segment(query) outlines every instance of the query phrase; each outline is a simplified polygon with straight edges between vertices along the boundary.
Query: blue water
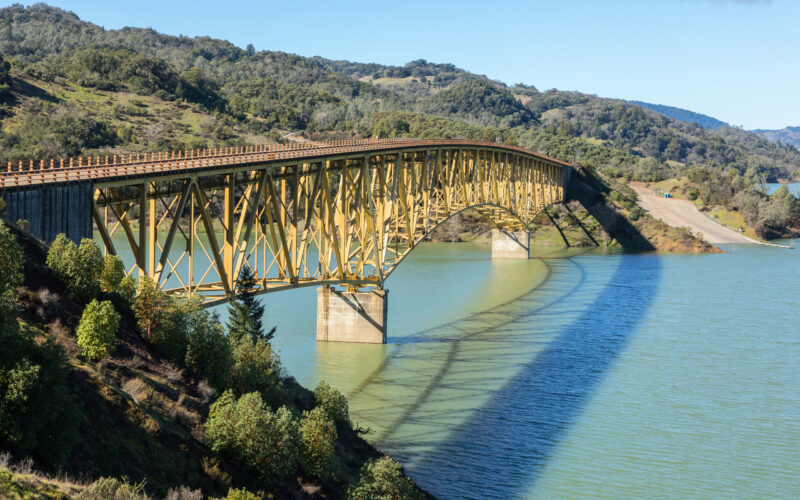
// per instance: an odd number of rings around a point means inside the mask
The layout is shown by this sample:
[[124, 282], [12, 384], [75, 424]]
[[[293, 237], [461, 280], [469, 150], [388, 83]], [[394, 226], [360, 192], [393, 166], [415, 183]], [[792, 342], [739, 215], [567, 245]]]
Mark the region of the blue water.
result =
[[277, 342], [288, 372], [310, 388], [323, 379], [347, 393], [354, 422], [371, 430], [367, 438], [402, 462], [411, 477], [439, 498], [800, 498], [800, 286], [800, 251], [756, 246], [726, 246], [726, 255], [638, 255], [566, 252], [528, 261], [491, 261], [487, 248], [464, 244], [424, 244], [389, 279], [389, 345], [315, 343], [315, 293], [312, 289], [267, 295], [268, 324], [278, 324]]
[[[800, 198], [800, 183], [788, 183], [787, 187], [789, 190], [795, 197]], [[783, 185], [780, 183], [769, 183], [766, 185], [767, 189], [767, 194], [772, 194]]]

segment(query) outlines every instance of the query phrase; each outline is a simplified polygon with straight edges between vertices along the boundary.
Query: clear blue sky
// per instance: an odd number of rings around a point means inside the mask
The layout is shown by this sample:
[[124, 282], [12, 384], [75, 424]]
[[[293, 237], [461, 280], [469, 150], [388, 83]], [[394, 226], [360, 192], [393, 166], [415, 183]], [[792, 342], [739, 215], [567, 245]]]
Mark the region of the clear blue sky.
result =
[[800, 124], [800, 2], [789, 0], [758, 1], [734, 0], [566, 0], [548, 2], [495, 0], [364, 2], [307, 1], [303, 2], [176, 0], [138, 0], [134, 2], [73, 0], [51, 0], [47, 3], [75, 12], [80, 17], [111, 30], [125, 26], [151, 27], [166, 34], [205, 35], [225, 39], [243, 47], [251, 43], [259, 50], [279, 50], [306, 56], [320, 55], [328, 58], [401, 65], [415, 59], [453, 63], [467, 70], [509, 83], [523, 82], [542, 89], [556, 88], [676, 106], [701, 112], [746, 128], [777, 128]]

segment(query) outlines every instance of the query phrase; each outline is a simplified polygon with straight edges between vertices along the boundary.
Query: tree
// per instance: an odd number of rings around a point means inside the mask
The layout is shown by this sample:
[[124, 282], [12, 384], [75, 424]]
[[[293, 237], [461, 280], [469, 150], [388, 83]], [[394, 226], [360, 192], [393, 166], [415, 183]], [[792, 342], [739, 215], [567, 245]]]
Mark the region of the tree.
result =
[[185, 359], [186, 366], [192, 374], [207, 379], [214, 388], [222, 389], [228, 378], [230, 369], [233, 364], [233, 355], [230, 343], [220, 322], [218, 316], [207, 311], [197, 311], [188, 318], [187, 352]]
[[103, 292], [110, 293], [120, 291], [120, 286], [122, 281], [125, 277], [124, 267], [122, 261], [118, 256], [109, 254], [104, 257], [103, 262], [103, 268], [101, 274], [101, 288]]
[[314, 395], [317, 406], [323, 409], [328, 416], [337, 423], [349, 424], [349, 409], [347, 400], [343, 394], [323, 381], [320, 381], [314, 391]]
[[322, 408], [318, 407], [310, 411], [304, 411], [299, 427], [299, 432], [301, 443], [301, 459], [307, 472], [321, 479], [326, 478], [330, 470], [334, 455], [334, 447], [337, 437], [337, 433], [335, 424]]
[[68, 295], [74, 299], [85, 303], [96, 297], [100, 290], [101, 276], [104, 266], [104, 262], [100, 249], [93, 240], [84, 237], [78, 246], [63, 234], [59, 234], [49, 248], [46, 262], [48, 266], [67, 288]]
[[414, 499], [421, 498], [410, 479], [403, 475], [401, 465], [387, 455], [376, 460], [372, 459], [368, 460], [361, 469], [358, 483], [348, 488], [346, 496], [349, 500], [371, 500]]
[[9, 332], [17, 329], [17, 288], [22, 280], [23, 258], [22, 250], [14, 236], [4, 223], [0, 220], [0, 332]]
[[296, 468], [299, 454], [297, 423], [288, 409], [284, 405], [273, 413], [257, 392], [246, 394], [237, 399], [231, 391], [227, 391], [211, 406], [205, 427], [207, 440], [213, 451], [217, 452], [229, 457], [255, 472], [264, 484], [269, 485], [284, 477]]
[[77, 343], [83, 356], [94, 361], [98, 361], [108, 356], [116, 347], [116, 334], [119, 328], [120, 317], [109, 301], [101, 301], [93, 300], [85, 308], [79, 323], [77, 331]]
[[230, 371], [228, 382], [228, 388], [233, 390], [238, 395], [253, 392], [259, 392], [265, 400], [276, 407], [282, 399], [282, 388], [281, 384], [282, 366], [279, 358], [269, 343], [263, 338], [254, 340], [249, 337], [242, 337], [237, 341], [233, 340], [234, 364]]
[[11, 81], [9, 73], [10, 67], [8, 62], [4, 60], [2, 54], [0, 54], [0, 103], [10, 94], [10, 89]]
[[255, 340], [261, 338], [270, 341], [274, 335], [275, 330], [274, 326], [269, 332], [264, 333], [262, 320], [264, 313], [264, 307], [256, 296], [256, 281], [251, 268], [245, 264], [239, 274], [235, 291], [235, 297], [231, 298], [229, 309], [229, 321], [228, 326], [231, 337], [235, 340], [247, 336]]
[[169, 311], [171, 298], [157, 286], [154, 280], [144, 275], [139, 281], [136, 297], [133, 304], [133, 308], [137, 323], [145, 339], [154, 344], [159, 336], [159, 331], [167, 327], [170, 319]]

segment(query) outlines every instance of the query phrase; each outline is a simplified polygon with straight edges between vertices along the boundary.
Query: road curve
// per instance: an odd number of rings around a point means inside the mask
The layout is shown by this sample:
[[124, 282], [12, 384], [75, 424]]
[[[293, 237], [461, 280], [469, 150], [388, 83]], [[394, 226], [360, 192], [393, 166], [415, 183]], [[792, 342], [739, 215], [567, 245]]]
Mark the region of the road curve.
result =
[[715, 222], [699, 213], [689, 201], [672, 198], [665, 198], [642, 186], [631, 186], [637, 193], [640, 206], [655, 217], [674, 227], [689, 227], [695, 234], [699, 234], [708, 242], [712, 244], [718, 244], [739, 243], [752, 244], [757, 242]]

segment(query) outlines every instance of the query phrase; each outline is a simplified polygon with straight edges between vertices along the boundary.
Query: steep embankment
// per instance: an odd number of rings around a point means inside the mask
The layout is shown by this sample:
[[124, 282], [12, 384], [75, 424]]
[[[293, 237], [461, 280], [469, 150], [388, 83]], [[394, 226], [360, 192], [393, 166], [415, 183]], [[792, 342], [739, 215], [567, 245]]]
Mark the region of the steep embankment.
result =
[[[184, 486], [210, 496], [224, 496], [231, 487], [262, 491], [263, 486], [248, 472], [213, 453], [204, 443], [204, 423], [215, 394], [207, 383], [193, 378], [158, 354], [142, 339], [131, 311], [123, 305], [116, 304], [122, 317], [115, 352], [101, 363], [88, 362], [77, 354], [75, 331], [84, 307], [66, 296], [64, 285], [53, 276], [45, 264], [46, 252], [41, 244], [17, 230], [13, 230], [24, 252], [24, 281], [19, 290], [20, 320], [26, 328], [35, 330], [38, 342], [56, 342], [68, 355], [68, 387], [73, 398], [78, 402], [76, 438], [62, 471], [67, 476], [57, 482], [30, 473], [31, 464], [11, 475], [8, 457], [0, 453], [0, 497], [12, 498], [20, 491], [19, 498], [38, 498], [27, 491], [48, 496], [53, 489], [60, 491], [47, 498], [71, 498], [72, 492], [101, 477], [110, 477], [145, 483], [145, 491], [160, 498], [171, 490]], [[358, 481], [359, 471], [366, 460], [383, 456], [349, 426], [341, 426], [335, 448], [335, 469], [331, 477], [323, 481], [311, 479], [300, 467], [286, 479], [268, 489], [277, 498], [343, 498], [348, 485]], [[282, 380], [288, 404], [294, 411], [310, 410], [315, 406], [314, 395], [289, 377]], [[25, 455], [12, 449], [19, 463]], [[33, 462], [34, 470], [45, 467]]]

